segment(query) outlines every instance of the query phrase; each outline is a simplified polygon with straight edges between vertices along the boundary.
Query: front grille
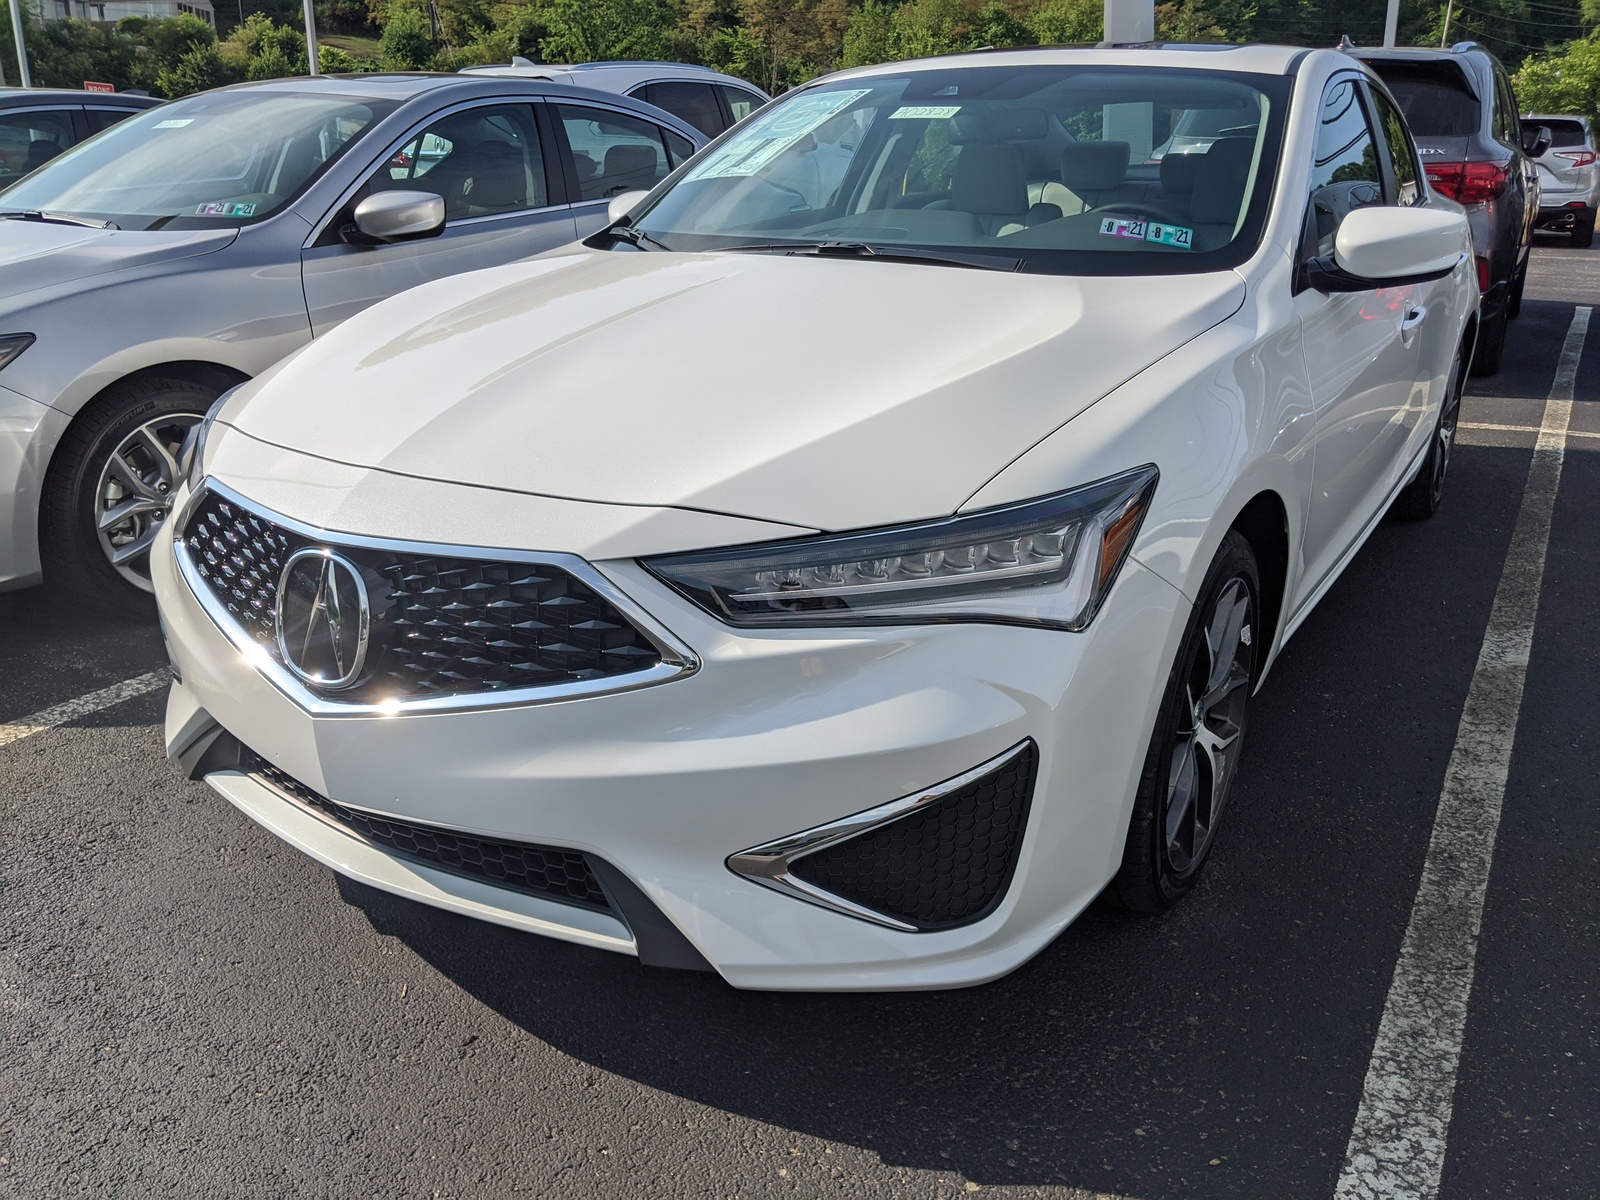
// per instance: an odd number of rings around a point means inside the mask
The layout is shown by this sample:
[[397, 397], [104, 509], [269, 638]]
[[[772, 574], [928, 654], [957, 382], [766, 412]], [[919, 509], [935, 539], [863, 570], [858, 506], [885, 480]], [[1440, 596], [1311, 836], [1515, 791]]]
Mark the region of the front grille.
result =
[[981, 920], [1000, 903], [1013, 874], [1033, 791], [1038, 757], [1036, 745], [1029, 740], [1021, 751], [981, 778], [898, 819], [793, 862], [789, 873], [820, 889], [925, 930], [954, 928]]
[[624, 675], [654, 667], [662, 661], [660, 649], [599, 593], [571, 573], [551, 564], [484, 560], [345, 546], [308, 537], [211, 491], [193, 509], [182, 535], [190, 560], [203, 585], [251, 637], [281, 662], [274, 629], [278, 587], [286, 559], [305, 546], [328, 546], [361, 568], [370, 599], [372, 623], [367, 675], [355, 686], [337, 692], [337, 698], [357, 703], [545, 687]]
[[323, 796], [261, 758], [248, 752], [242, 769], [281, 794], [331, 819], [369, 842], [452, 873], [477, 878], [510, 889], [598, 911], [611, 911], [605, 895], [584, 854], [569, 850], [485, 838], [349, 809]]

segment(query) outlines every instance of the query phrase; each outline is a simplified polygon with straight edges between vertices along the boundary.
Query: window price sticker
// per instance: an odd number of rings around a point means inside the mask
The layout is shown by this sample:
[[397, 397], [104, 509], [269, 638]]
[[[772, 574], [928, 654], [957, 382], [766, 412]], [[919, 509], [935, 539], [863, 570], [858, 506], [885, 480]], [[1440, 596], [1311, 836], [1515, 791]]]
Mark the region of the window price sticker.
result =
[[250, 217], [254, 215], [257, 205], [253, 202], [216, 202], [197, 205], [194, 216], [239, 217]]
[[1193, 232], [1190, 228], [1138, 219], [1109, 217], [1101, 219], [1099, 232], [1102, 236], [1125, 238], [1175, 248], [1189, 249], [1193, 247]]

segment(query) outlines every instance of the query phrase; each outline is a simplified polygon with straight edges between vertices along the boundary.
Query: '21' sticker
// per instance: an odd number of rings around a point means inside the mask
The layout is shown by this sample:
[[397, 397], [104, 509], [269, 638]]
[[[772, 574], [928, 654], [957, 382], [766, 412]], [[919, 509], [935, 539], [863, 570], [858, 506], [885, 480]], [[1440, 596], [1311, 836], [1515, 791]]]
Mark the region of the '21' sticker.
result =
[[1100, 235], [1136, 240], [1176, 248], [1193, 248], [1193, 230], [1185, 227], [1139, 219], [1107, 217], [1101, 220], [1099, 230]]

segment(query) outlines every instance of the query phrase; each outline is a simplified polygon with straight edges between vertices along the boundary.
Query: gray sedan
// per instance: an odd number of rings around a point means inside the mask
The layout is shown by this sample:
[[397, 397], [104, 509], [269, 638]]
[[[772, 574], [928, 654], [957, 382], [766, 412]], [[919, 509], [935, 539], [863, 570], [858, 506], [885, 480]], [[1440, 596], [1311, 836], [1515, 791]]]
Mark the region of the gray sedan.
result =
[[706, 141], [704, 135], [659, 109], [628, 98], [541, 81], [491, 77], [366, 75], [259, 82], [205, 93], [143, 113], [66, 152], [0, 195], [0, 591], [51, 577], [92, 601], [124, 604], [149, 588], [147, 550], [168, 509], [182, 440], [220, 395], [375, 301], [429, 280], [508, 262], [574, 241], [603, 226], [611, 197], [653, 186]]

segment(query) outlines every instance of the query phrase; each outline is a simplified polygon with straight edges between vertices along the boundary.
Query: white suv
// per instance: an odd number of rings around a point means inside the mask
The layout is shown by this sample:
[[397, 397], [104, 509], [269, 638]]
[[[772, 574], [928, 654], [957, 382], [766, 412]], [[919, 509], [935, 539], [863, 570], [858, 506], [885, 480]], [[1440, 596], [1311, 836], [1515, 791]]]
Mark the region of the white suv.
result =
[[765, 92], [744, 80], [695, 65], [657, 62], [597, 62], [573, 65], [538, 64], [519, 56], [510, 63], [468, 67], [461, 73], [509, 76], [547, 80], [630, 96], [666, 111], [713, 138], [771, 100]]

